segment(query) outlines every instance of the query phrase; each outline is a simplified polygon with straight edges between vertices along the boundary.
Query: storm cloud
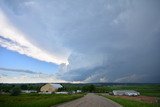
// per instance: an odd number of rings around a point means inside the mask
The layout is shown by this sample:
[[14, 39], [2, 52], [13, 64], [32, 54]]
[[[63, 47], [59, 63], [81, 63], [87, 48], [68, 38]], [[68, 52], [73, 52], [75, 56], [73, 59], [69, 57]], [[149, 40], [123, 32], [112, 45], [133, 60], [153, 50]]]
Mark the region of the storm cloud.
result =
[[[1, 0], [1, 10], [12, 26], [25, 34], [20, 36], [24, 37], [31, 45], [29, 49], [33, 50], [32, 45], [46, 52], [41, 54], [38, 58], [34, 53], [30, 55], [34, 58], [45, 61], [59, 64], [59, 71], [54, 74], [54, 76], [66, 81], [70, 81], [75, 82], [75, 81], [86, 82], [160, 82], [160, 47], [160, 0], [151, 0], [153, 1], [143, 0], [138, 1], [132, 0], [83, 0], [45, 0], [33, 1], [29, 0], [19, 1], [15, 0], [9, 1], [5, 0]], [[18, 40], [14, 36], [19, 36], [13, 34], [13, 37], [4, 35], [7, 33], [0, 33], [1, 37], [0, 39], [9, 37], [13, 41]], [[45, 53], [51, 54], [51, 57], [43, 58]], [[30, 51], [24, 51], [26, 55], [30, 54]], [[2, 47], [7, 41], [0, 44]], [[54, 58], [57, 60], [51, 60], [48, 58]], [[7, 44], [8, 49], [11, 49]]]

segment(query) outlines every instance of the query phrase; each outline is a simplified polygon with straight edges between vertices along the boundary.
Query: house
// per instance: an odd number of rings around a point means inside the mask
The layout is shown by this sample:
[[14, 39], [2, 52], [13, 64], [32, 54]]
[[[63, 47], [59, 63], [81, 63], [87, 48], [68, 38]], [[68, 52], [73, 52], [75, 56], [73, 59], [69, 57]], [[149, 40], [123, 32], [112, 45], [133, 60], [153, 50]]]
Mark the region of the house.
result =
[[57, 91], [59, 89], [57, 88], [62, 88], [63, 86], [59, 84], [55, 84], [47, 83], [49, 84], [44, 84], [46, 85], [42, 86], [40, 90], [42, 94], [43, 93], [50, 94]]
[[136, 96], [140, 95], [140, 93], [136, 91], [132, 90], [113, 90], [113, 95], [121, 95], [132, 96]]

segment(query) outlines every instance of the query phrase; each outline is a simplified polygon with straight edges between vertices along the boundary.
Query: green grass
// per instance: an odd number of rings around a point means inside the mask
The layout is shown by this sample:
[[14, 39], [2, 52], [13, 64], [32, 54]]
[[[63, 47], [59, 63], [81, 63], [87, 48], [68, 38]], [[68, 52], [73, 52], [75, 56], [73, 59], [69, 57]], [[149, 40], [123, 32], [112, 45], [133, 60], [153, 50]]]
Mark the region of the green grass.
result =
[[83, 96], [83, 94], [66, 95], [58, 95], [54, 94], [50, 95], [34, 94], [26, 94], [17, 96], [4, 95], [0, 95], [0, 107], [49, 107], [53, 105], [54, 105], [68, 101], [73, 100], [79, 98]]
[[138, 101], [127, 99], [117, 97], [106, 95], [104, 96], [103, 94], [103, 96], [112, 100], [120, 104], [124, 107], [160, 107], [160, 103], [149, 103]]

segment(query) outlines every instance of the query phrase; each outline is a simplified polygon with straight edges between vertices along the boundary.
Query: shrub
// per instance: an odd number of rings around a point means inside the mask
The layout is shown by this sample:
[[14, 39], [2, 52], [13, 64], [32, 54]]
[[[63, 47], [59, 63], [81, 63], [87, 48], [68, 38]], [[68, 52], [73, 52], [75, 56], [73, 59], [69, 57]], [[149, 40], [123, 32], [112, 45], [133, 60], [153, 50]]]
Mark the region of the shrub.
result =
[[21, 92], [21, 91], [20, 87], [16, 86], [18, 87], [14, 87], [11, 91], [11, 95], [13, 96], [16, 96], [20, 94]]

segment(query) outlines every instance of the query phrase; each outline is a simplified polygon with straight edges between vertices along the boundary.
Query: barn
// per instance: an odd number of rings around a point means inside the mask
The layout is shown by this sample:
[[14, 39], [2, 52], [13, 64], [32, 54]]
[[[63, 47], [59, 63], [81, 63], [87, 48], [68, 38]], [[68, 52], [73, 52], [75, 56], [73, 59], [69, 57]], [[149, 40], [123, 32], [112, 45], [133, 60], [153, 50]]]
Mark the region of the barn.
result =
[[140, 95], [140, 93], [134, 90], [113, 90], [113, 95], [121, 95], [132, 96], [136, 96]]
[[59, 89], [57, 88], [62, 88], [63, 86], [59, 84], [55, 84], [47, 83], [49, 84], [45, 84], [45, 85], [41, 87], [40, 91], [43, 93], [50, 93], [55, 92]]

